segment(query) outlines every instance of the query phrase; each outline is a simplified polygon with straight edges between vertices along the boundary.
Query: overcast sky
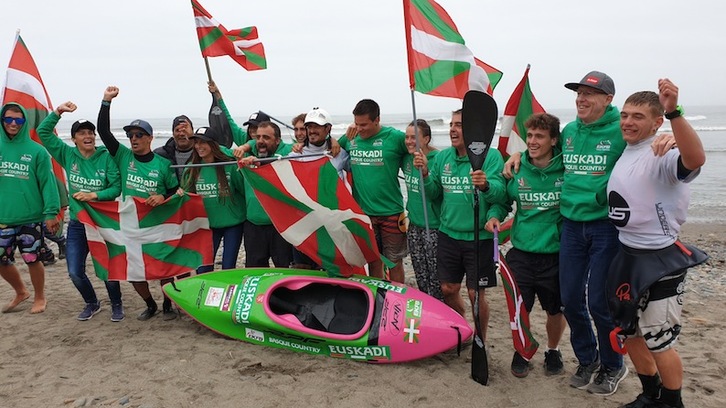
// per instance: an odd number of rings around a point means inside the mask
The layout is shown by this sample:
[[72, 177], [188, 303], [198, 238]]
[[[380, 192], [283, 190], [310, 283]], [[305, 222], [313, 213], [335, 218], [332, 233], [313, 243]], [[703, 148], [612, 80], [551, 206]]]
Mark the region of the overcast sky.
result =
[[[574, 107], [574, 94], [563, 87], [563, 83], [578, 81], [591, 69], [602, 70], [614, 78], [617, 91], [614, 103], [620, 105], [631, 92], [656, 88], [657, 79], [666, 75], [681, 87], [681, 102], [686, 105], [726, 105], [726, 25], [722, 2], [711, 0], [617, 0], [608, 2], [573, 0], [526, 1], [518, 0], [439, 0], [439, 4], [448, 11], [475, 56], [505, 72], [494, 93], [501, 111], [528, 63], [532, 64], [530, 79], [534, 93], [547, 110]], [[6, 68], [17, 28], [36, 61], [54, 106], [69, 99], [80, 105], [76, 117], [95, 118], [104, 88], [111, 83], [121, 89], [113, 106], [112, 118], [164, 118], [183, 113], [193, 117], [205, 117], [211, 100], [206, 87], [206, 74], [197, 39], [190, 2], [186, 0], [127, 0], [119, 1], [73, 0], [57, 1], [25, 0], [5, 3], [0, 31], [0, 64]], [[402, 1], [394, 0], [264, 0], [199, 0], [202, 5], [228, 29], [256, 25], [266, 50], [268, 70], [248, 72], [225, 56], [210, 59], [211, 71], [232, 113], [240, 119], [259, 109], [274, 115], [289, 116], [320, 106], [337, 115], [348, 115], [359, 99], [372, 98], [380, 103], [383, 115], [411, 113], [405, 45]], [[458, 100], [415, 93], [418, 113], [444, 112], [461, 107]]]

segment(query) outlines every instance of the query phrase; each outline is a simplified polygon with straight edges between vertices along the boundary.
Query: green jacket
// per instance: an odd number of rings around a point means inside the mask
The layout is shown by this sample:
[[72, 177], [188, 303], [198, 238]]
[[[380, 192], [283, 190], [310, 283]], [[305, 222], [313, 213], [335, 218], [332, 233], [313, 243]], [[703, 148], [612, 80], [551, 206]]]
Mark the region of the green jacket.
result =
[[559, 150], [546, 168], [541, 169], [531, 164], [529, 160], [529, 155], [526, 150], [522, 156], [521, 165], [519, 171], [507, 184], [507, 202], [516, 202], [517, 208], [512, 226], [511, 239], [513, 247], [527, 252], [549, 254], [559, 252], [562, 217], [560, 210], [560, 203], [564, 169], [561, 155]]
[[[471, 182], [471, 166], [467, 156], [458, 156], [455, 147], [450, 147], [437, 154], [432, 163], [428, 164], [429, 174], [425, 179], [425, 190], [430, 200], [442, 199], [439, 230], [455, 240], [474, 241], [474, 223], [473, 194], [474, 188]], [[489, 182], [489, 189], [485, 192], [479, 192], [479, 235], [480, 239], [490, 239], [494, 236], [484, 228], [488, 219], [495, 215], [493, 204], [505, 204], [505, 183], [502, 175], [503, 161], [501, 154], [495, 149], [490, 149], [485, 160], [483, 168]]]
[[626, 144], [622, 137], [620, 126], [620, 114], [616, 107], [609, 105], [601, 118], [590, 124], [584, 124], [579, 118], [565, 126], [561, 135], [563, 159], [565, 170], [562, 191], [561, 212], [564, 217], [576, 221], [583, 222], [608, 219], [607, 184], [613, 167], [625, 148]]
[[238, 146], [244, 145], [248, 140], [248, 133], [243, 129], [238, 126], [228, 110], [222, 98], [218, 99], [218, 105], [222, 110], [227, 118], [229, 124], [231, 129], [234, 143]]
[[[200, 169], [199, 176], [194, 185], [194, 192], [202, 197], [211, 228], [222, 228], [242, 224], [246, 219], [245, 185], [242, 173], [238, 171], [236, 165], [229, 165], [223, 167], [231, 193], [225, 197], [220, 197], [217, 167], [205, 167]], [[186, 169], [182, 178], [184, 190], [191, 190], [187, 179], [190, 169]]]
[[[413, 155], [409, 154], [404, 157], [402, 169], [407, 190], [407, 196], [406, 207], [408, 214], [409, 222], [413, 225], [423, 228], [425, 227], [425, 222], [421, 191], [420, 190], [420, 174], [419, 170], [413, 166]], [[426, 214], [428, 218], [428, 227], [431, 229], [438, 229], [440, 224], [441, 200], [432, 200], [426, 195]], [[429, 162], [433, 161], [434, 157], [439, 153], [439, 150], [432, 150], [426, 156]]]
[[[51, 158], [45, 148], [30, 138], [30, 127], [32, 123], [29, 119], [20, 129], [19, 133], [13, 139], [9, 138], [4, 129], [4, 125], [0, 124], [0, 224], [14, 226], [42, 222], [56, 217], [60, 212], [60, 203], [58, 185], [52, 170]], [[3, 106], [2, 112], [9, 105], [14, 105], [20, 108], [25, 118], [30, 119], [24, 107], [14, 103]]]
[[68, 182], [68, 191], [70, 207], [70, 219], [77, 219], [78, 212], [82, 209], [81, 204], [72, 196], [77, 192], [96, 192], [98, 201], [107, 201], [112, 200], [119, 196], [121, 192], [120, 174], [117, 166], [104, 146], [97, 146], [95, 152], [88, 158], [84, 157], [76, 147], [71, 147], [52, 132], [61, 117], [53, 112], [45, 118], [37, 129], [39, 138], [54, 159], [64, 168]]

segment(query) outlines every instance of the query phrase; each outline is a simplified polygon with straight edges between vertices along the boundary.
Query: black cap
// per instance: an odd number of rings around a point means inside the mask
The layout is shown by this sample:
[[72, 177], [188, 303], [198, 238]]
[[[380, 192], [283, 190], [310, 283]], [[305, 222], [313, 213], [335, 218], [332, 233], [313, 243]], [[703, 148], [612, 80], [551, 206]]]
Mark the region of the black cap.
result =
[[591, 71], [578, 83], [569, 83], [565, 84], [565, 87], [576, 92], [579, 86], [586, 86], [600, 91], [608, 95], [615, 95], [615, 90], [614, 81], [607, 74], [597, 71]]
[[206, 141], [212, 141], [218, 143], [219, 135], [215, 129], [211, 127], [199, 127], [194, 133], [194, 134], [189, 136], [190, 139], [197, 138]]
[[190, 127], [190, 128], [194, 128], [191, 120], [185, 115], [179, 115], [173, 119], [172, 131], [180, 124], [184, 122], [188, 122]]
[[258, 111], [258, 112], [252, 114], [249, 118], [243, 125], [244, 126], [252, 125], [253, 126], [258, 126], [260, 122], [270, 121], [270, 117], [266, 114], [262, 112]]
[[71, 129], [71, 136], [74, 136], [76, 132], [82, 129], [88, 129], [92, 131], [93, 132], [95, 132], [96, 128], [94, 124], [88, 120], [82, 119], [73, 123]]

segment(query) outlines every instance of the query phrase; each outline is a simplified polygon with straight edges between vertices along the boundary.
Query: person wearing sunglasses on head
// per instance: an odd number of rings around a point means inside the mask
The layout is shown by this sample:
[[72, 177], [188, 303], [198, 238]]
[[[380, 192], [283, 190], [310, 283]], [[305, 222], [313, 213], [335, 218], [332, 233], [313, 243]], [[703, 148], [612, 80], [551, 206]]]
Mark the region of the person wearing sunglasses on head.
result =
[[[105, 90], [97, 122], [99, 135], [118, 167], [121, 175], [121, 191], [122, 197], [138, 197], [146, 199], [146, 204], [152, 207], [160, 205], [177, 191], [179, 184], [175, 173], [171, 167], [170, 161], [152, 152], [151, 145], [153, 138], [153, 129], [147, 121], [136, 119], [123, 128], [130, 142], [130, 148], [120, 144], [110, 130], [110, 108], [111, 102], [119, 93], [119, 88], [110, 85]], [[132, 283], [137, 292], [147, 304], [147, 308], [139, 315], [137, 319], [144, 321], [149, 319], [156, 314], [158, 307], [151, 294], [147, 281], [137, 281]], [[176, 318], [177, 314], [172, 307], [171, 300], [164, 295], [163, 308], [164, 320], [171, 320]], [[173, 282], [173, 278], [161, 279], [162, 285], [168, 282]]]
[[14, 254], [17, 247], [28, 268], [34, 291], [34, 301], [29, 313], [40, 313], [46, 310], [46, 300], [44, 292], [45, 269], [39, 255], [43, 234], [42, 224], [45, 223], [49, 231], [53, 233], [58, 231], [59, 223], [56, 217], [60, 211], [60, 203], [58, 187], [53, 174], [50, 156], [46, 149], [30, 139], [30, 130], [25, 109], [17, 103], [7, 103], [0, 111], [1, 124], [0, 129], [0, 275], [15, 289], [15, 298], [2, 308], [2, 313], [11, 311], [31, 296], [14, 264]]

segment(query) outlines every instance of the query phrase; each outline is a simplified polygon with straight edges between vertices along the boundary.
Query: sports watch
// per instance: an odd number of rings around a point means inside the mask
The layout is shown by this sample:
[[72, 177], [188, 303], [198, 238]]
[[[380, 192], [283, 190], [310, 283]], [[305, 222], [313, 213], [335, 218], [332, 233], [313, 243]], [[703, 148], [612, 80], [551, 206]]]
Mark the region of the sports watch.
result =
[[678, 105], [677, 105], [675, 110], [665, 113], [665, 118], [669, 120], [672, 120], [683, 115], [684, 113], [682, 106]]

